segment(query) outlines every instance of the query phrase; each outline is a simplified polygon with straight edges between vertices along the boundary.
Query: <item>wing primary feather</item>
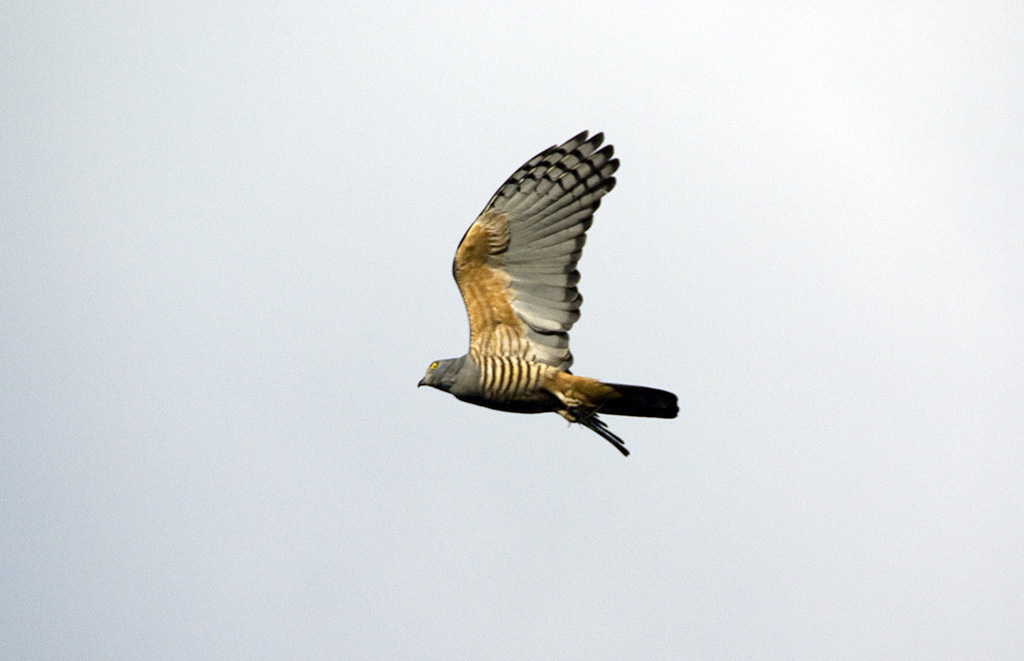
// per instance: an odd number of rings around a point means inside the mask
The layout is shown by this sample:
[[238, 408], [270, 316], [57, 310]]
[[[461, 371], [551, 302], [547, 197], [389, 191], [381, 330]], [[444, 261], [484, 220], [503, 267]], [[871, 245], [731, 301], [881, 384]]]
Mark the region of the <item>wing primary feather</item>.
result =
[[556, 153], [559, 160], [566, 154], [578, 150], [581, 146], [596, 140], [595, 146], [603, 140], [603, 134], [597, 134], [588, 141], [587, 137], [588, 131], [583, 131], [568, 141], [559, 146], [552, 146], [530, 159], [514, 172], [501, 186], [484, 207], [485, 211], [491, 208], [494, 203], [503, 197], [530, 192], [536, 183], [537, 175], [533, 172], [543, 167], [544, 172], [550, 167], [550, 163], [545, 163], [546, 159]]
[[586, 222], [592, 211], [582, 210], [537, 231], [534, 235], [523, 238], [517, 235], [517, 243], [539, 248], [572, 239], [586, 231], [589, 227], [578, 227], [583, 224], [590, 225]]
[[585, 236], [581, 235], [572, 239], [541, 248], [520, 250], [505, 260], [505, 264], [509, 265], [524, 264], [531, 264], [536, 260], [563, 258], [567, 261], [572, 260], [574, 267], [582, 253]]
[[600, 205], [602, 197], [614, 187], [618, 160], [611, 145], [603, 145], [604, 135], [582, 132], [560, 145], [549, 147], [523, 164], [496, 191], [460, 243], [452, 269], [470, 316], [470, 346], [521, 355], [567, 371], [572, 366], [568, 332], [579, 318], [582, 299], [576, 286], [580, 278], [577, 267], [595, 211]]
[[[595, 195], [598, 199], [612, 189], [616, 183], [613, 176], [619, 165], [617, 158], [597, 165], [589, 161], [583, 161], [557, 175], [546, 188], [543, 195], [531, 195], [514, 208], [521, 214], [538, 214], [542, 209], [553, 211], [570, 204], [579, 202], [589, 195]], [[542, 206], [546, 201], [549, 206]]]

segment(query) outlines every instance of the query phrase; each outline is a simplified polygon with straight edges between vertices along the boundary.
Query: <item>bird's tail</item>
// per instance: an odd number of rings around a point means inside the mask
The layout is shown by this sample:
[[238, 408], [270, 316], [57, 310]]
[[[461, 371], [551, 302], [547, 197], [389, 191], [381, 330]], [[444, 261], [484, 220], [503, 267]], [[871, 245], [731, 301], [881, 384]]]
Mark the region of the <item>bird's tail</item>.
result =
[[603, 414], [645, 417], [668, 418], [675, 418], [679, 412], [677, 396], [670, 392], [648, 387], [609, 383], [604, 384], [614, 389], [614, 394], [603, 399], [598, 411]]

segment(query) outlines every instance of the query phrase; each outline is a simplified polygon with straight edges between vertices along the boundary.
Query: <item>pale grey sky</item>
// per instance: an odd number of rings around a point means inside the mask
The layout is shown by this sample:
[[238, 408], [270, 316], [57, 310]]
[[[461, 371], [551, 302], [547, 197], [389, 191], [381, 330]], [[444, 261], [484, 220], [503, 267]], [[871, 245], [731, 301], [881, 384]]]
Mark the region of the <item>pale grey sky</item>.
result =
[[[1019, 3], [831, 4], [668, 3], [645, 7], [517, 2], [497, 5], [196, 4], [9, 3], [1, 9], [0, 244], [0, 653], [3, 658], [768, 658], [1019, 658], [1024, 651], [1024, 109], [1024, 12]], [[464, 353], [468, 326], [449, 268], [459, 238], [493, 192], [526, 158], [585, 129], [605, 132], [622, 162], [616, 187], [599, 209], [581, 265], [584, 314], [571, 335], [577, 373], [676, 391], [682, 412], [676, 421], [609, 418], [634, 453], [626, 460], [597, 436], [554, 415], [519, 416], [478, 408], [415, 385], [430, 361]]]

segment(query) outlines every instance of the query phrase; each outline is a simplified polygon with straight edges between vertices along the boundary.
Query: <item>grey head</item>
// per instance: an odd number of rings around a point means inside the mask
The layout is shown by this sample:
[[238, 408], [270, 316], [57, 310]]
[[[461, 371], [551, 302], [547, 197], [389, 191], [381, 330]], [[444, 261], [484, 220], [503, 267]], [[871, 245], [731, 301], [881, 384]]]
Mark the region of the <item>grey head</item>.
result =
[[463, 356], [458, 358], [444, 359], [432, 362], [423, 378], [419, 381], [418, 386], [430, 386], [446, 392], [450, 392], [455, 384], [465, 362], [467, 356]]

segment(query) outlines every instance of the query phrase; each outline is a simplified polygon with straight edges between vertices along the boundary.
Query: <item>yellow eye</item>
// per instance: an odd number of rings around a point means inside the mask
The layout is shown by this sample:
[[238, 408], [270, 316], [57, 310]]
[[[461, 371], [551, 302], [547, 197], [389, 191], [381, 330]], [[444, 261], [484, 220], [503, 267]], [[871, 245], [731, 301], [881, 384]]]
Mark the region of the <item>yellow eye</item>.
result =
[[429, 369], [431, 370], [435, 370], [433, 369], [437, 368], [439, 363], [436, 361], [435, 361], [430, 365]]

